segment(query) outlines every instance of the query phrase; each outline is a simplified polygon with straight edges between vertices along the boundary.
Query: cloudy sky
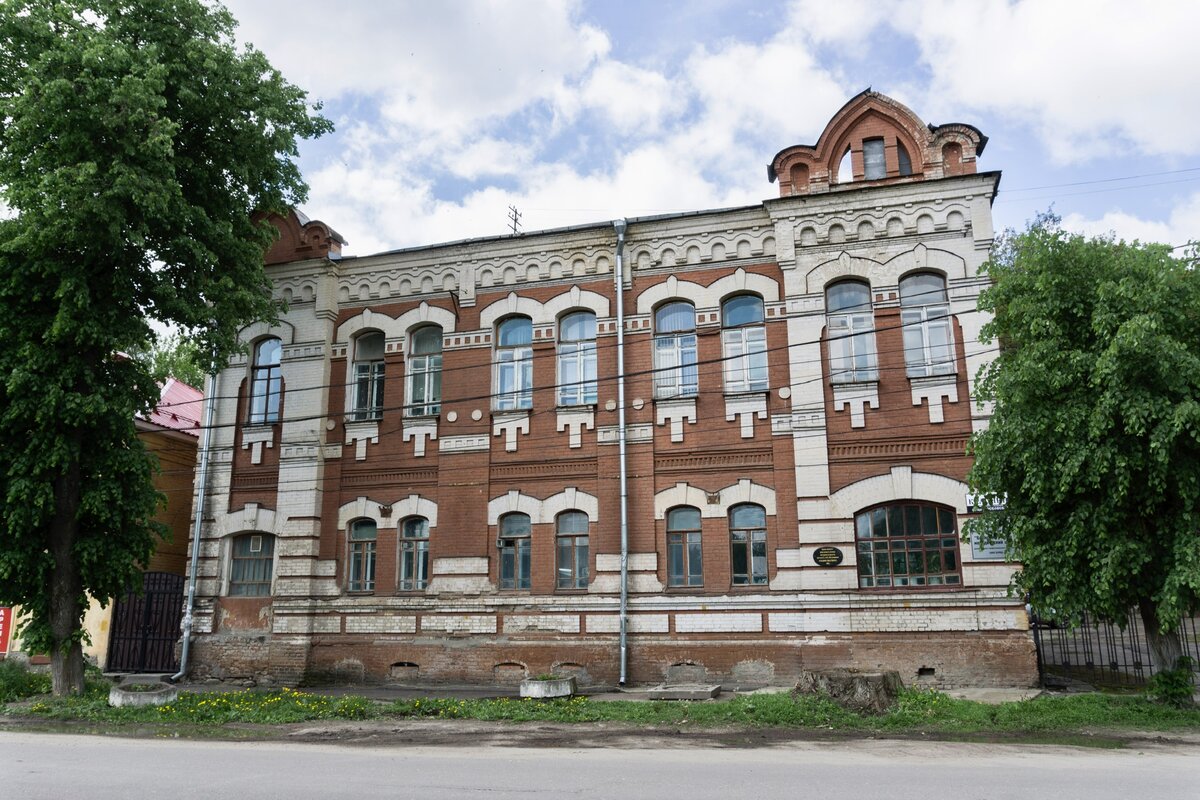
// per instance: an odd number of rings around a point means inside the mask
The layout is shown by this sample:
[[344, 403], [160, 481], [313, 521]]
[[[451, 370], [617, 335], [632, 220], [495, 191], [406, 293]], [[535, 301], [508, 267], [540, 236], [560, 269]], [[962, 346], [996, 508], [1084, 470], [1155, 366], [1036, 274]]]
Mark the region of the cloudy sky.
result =
[[835, 0], [416, 0], [227, 0], [240, 25], [239, 37], [264, 51], [289, 79], [323, 102], [337, 133], [302, 148], [301, 165], [312, 191], [304, 211], [341, 231], [354, 254], [506, 232], [508, 206], [518, 207], [526, 231], [614, 218], [757, 203], [778, 193], [766, 177], [766, 164], [782, 147], [815, 141], [828, 120], [845, 101], [868, 86], [897, 98], [930, 123], [963, 122], [978, 126], [990, 139], [978, 168], [1004, 172], [994, 210], [998, 227], [1020, 227], [1036, 212], [1053, 207], [1073, 229], [1179, 244], [1200, 237], [1200, 47], [1200, 4], [1191, 0], [1035, 2]]

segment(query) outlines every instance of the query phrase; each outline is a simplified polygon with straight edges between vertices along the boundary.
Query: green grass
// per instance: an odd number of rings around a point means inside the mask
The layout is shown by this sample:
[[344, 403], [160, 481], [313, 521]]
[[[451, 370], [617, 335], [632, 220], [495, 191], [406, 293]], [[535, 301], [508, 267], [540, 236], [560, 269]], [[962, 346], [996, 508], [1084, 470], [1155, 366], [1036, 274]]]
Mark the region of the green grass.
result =
[[0, 664], [0, 703], [8, 703], [47, 693], [51, 690], [51, 680], [49, 675], [30, 671], [24, 665], [13, 660], [2, 660]]
[[514, 722], [616, 722], [642, 726], [692, 726], [700, 728], [739, 726], [888, 734], [985, 735], [1055, 737], [1089, 731], [1200, 730], [1200, 709], [1179, 709], [1153, 702], [1144, 697], [1089, 694], [1044, 698], [994, 705], [954, 699], [937, 692], [907, 690], [889, 713], [879, 716], [861, 715], [844, 709], [825, 697], [784, 694], [752, 695], [719, 702], [633, 701], [594, 701], [581, 697], [554, 700], [506, 699], [477, 700], [427, 699], [376, 702], [357, 696], [333, 697], [292, 690], [182, 693], [176, 702], [160, 707], [110, 708], [105, 690], [95, 685], [82, 698], [39, 697], [36, 701], [5, 709], [5, 713], [49, 720], [79, 720], [116, 725], [152, 723], [212, 727], [235, 723], [269, 725], [317, 720], [354, 720], [410, 718], [461, 719]]

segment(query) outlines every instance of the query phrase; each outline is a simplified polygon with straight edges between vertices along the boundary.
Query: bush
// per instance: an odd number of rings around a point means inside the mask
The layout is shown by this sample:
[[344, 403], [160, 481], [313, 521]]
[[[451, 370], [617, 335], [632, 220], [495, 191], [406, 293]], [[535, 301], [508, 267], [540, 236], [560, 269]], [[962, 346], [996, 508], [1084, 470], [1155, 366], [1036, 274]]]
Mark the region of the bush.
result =
[[51, 680], [49, 675], [42, 673], [31, 672], [26, 665], [17, 661], [7, 659], [0, 662], [0, 703], [8, 703], [51, 692]]
[[1160, 672], [1152, 677], [1148, 689], [1149, 696], [1160, 703], [1179, 708], [1190, 708], [1193, 704], [1193, 695], [1195, 690], [1192, 683], [1193, 676], [1194, 660], [1184, 655], [1177, 661], [1175, 669]]

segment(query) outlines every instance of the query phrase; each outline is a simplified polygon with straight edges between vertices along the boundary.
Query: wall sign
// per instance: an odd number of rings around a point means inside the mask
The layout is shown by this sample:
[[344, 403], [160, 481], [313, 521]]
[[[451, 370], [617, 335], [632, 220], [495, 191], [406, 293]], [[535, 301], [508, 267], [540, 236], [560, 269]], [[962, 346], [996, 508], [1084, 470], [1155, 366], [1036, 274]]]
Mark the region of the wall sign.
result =
[[1006, 495], [992, 495], [977, 493], [969, 493], [965, 495], [967, 513], [980, 513], [986, 510], [996, 511], [1006, 509]]
[[834, 567], [840, 565], [843, 560], [843, 551], [836, 547], [826, 546], [815, 549], [813, 557], [816, 564], [823, 567]]
[[0, 607], [0, 654], [4, 654], [8, 651], [11, 635], [12, 617], [13, 619], [12, 608], [8, 607]]

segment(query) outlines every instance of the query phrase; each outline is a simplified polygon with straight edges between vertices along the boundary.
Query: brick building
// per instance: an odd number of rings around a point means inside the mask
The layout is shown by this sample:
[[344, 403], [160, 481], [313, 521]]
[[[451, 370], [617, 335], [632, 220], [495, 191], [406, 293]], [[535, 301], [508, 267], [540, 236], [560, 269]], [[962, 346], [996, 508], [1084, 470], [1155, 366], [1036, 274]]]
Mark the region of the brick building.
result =
[[[342, 258], [340, 237], [326, 225], [294, 215], [274, 220], [282, 235], [267, 257], [269, 277], [289, 308], [280, 324], [244, 330], [249, 352], [220, 373], [196, 615], [193, 673], [290, 681], [306, 676], [373, 680], [508, 681], [531, 673], [572, 672], [586, 682], [702, 680], [747, 684], [789, 681], [802, 667], [896, 668], [909, 682], [1028, 685], [1035, 680], [1033, 649], [1021, 603], [1006, 595], [1012, 567], [997, 553], [959, 539], [966, 507], [967, 437], [988, 418], [972, 401], [972, 380], [988, 352], [979, 342], [978, 273], [993, 239], [990, 207], [1000, 175], [975, 170], [987, 139], [971, 125], [926, 125], [902, 104], [868, 90], [839, 110], [815, 145], [781, 150], [767, 170], [780, 195], [753, 206], [626, 220]], [[622, 449], [627, 479], [622, 527]]]

